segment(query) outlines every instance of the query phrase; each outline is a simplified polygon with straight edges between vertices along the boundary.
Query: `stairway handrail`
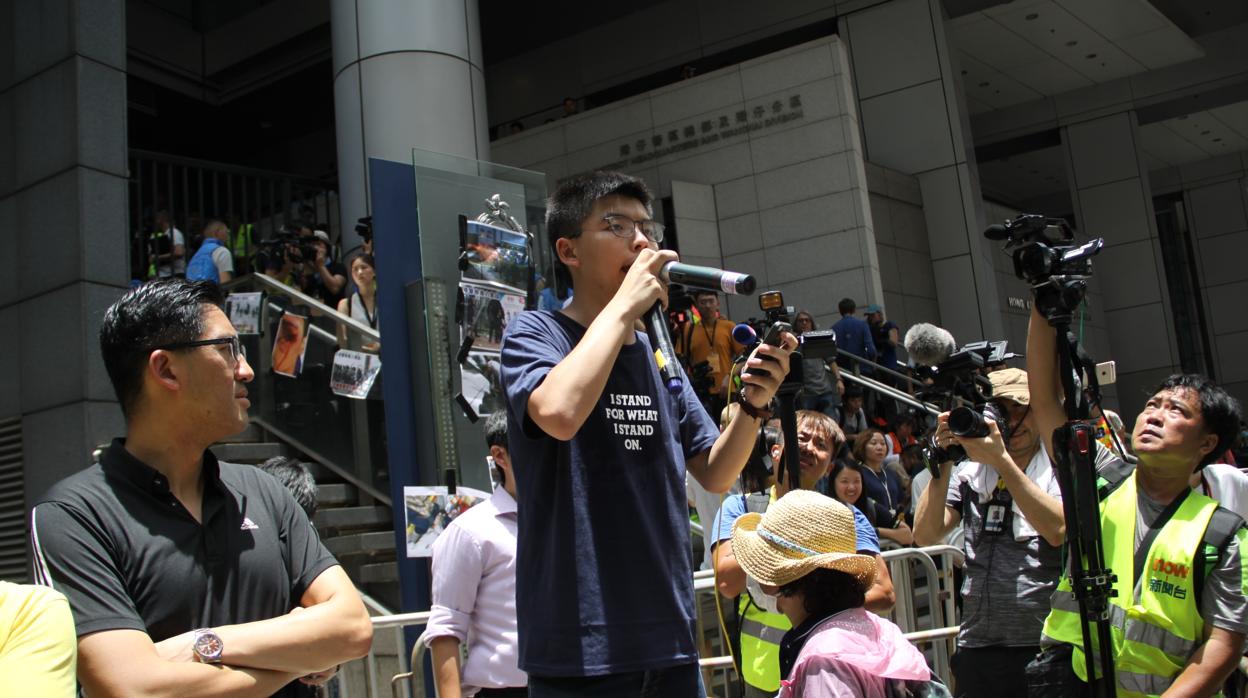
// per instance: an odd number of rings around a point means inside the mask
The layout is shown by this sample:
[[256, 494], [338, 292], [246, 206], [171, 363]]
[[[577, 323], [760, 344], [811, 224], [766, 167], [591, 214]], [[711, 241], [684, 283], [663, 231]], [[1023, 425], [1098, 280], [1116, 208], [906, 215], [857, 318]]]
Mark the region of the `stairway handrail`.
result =
[[382, 341], [379, 332], [373, 328], [349, 316], [343, 314], [294, 288], [262, 274], [253, 273], [242, 276], [222, 284], [222, 289], [227, 293], [252, 284], [259, 285], [270, 291], [291, 297], [303, 304], [313, 308], [330, 317], [336, 321], [350, 327], [366, 337], [377, 342]]

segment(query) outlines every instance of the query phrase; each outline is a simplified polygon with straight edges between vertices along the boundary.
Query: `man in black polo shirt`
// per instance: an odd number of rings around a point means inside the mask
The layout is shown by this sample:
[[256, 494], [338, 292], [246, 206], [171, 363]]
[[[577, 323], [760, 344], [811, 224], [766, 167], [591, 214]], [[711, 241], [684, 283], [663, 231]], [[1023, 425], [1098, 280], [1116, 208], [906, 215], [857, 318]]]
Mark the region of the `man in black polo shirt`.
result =
[[296, 680], [324, 682], [339, 663], [367, 654], [372, 634], [369, 618], [351, 581], [321, 543], [305, 515], [279, 481], [253, 467], [219, 462], [206, 447], [245, 428], [248, 418], [245, 386], [253, 377], [215, 284], [174, 279], [151, 283], [129, 292], [106, 311], [99, 336], [104, 362], [127, 420], [127, 438], [114, 440], [96, 464], [58, 483], [34, 504], [30, 523], [36, 579], [63, 592], [70, 600], [78, 637], [78, 679], [90, 696], [176, 693], [183, 698], [202, 695], [272, 695]]

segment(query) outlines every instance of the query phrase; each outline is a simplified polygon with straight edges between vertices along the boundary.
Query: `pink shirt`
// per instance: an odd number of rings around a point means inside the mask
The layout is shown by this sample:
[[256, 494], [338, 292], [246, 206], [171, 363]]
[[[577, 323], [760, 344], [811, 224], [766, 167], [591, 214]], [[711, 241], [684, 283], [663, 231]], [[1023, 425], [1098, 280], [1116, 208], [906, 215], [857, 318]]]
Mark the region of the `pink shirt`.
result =
[[456, 518], [433, 544], [431, 617], [427, 629], [427, 637], [453, 636], [468, 647], [467, 659], [462, 668], [461, 681], [464, 695], [471, 695], [481, 688], [519, 687], [527, 685], [527, 675], [518, 668], [517, 633], [515, 590], [516, 567], [515, 563], [517, 528], [515, 499], [500, 486], [489, 499], [474, 506]]
[[926, 681], [931, 677], [924, 657], [904, 636], [896, 625], [859, 607], [835, 614], [817, 625], [801, 649], [789, 676], [783, 680], [778, 698], [887, 698], [887, 683], [889, 679]]

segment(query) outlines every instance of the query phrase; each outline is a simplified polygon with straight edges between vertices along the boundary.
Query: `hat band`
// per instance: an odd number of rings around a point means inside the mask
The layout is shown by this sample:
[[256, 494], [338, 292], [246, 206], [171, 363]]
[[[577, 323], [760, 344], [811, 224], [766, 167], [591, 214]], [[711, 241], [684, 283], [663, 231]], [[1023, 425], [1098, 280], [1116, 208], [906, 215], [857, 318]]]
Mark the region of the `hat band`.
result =
[[771, 532], [759, 525], [756, 529], [756, 533], [765, 540], [788, 550], [799, 553], [807, 557], [815, 556], [821, 554], [816, 551], [786, 539]]

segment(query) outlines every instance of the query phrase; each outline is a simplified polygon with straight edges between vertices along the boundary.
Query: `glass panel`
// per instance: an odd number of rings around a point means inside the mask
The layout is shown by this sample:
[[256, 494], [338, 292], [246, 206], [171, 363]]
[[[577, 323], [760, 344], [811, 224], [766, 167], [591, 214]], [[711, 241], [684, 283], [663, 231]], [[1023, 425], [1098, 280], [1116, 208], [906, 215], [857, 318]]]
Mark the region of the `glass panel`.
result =
[[[481, 280], [468, 284], [464, 292], [478, 295], [485, 305], [497, 299], [506, 312], [493, 315], [491, 330], [474, 329], [477, 314], [462, 319], [466, 334], [476, 331], [481, 339], [467, 355], [463, 366], [457, 361], [462, 339], [455, 317], [460, 285], [460, 215], [472, 221], [488, 209], [487, 200], [498, 194], [511, 217], [534, 236], [531, 253], [536, 270], [548, 269], [544, 215], [547, 192], [545, 176], [541, 173], [416, 149], [413, 156], [424, 286], [409, 298], [409, 308], [422, 308], [426, 298], [431, 304], [424, 316], [425, 355], [430, 376], [429, 423], [434, 432], [424, 456], [436, 459], [438, 473], [456, 467], [460, 484], [489, 491], [490, 477], [485, 458], [488, 452], [484, 442], [482, 422], [473, 423], [455, 398], [461, 393], [482, 413], [501, 408], [501, 390], [497, 382], [498, 339], [507, 318], [524, 307], [526, 289], [508, 291], [506, 283]], [[488, 244], [504, 256], [524, 256], [520, 236], [501, 231]], [[497, 221], [496, 227], [507, 228], [507, 224]]]
[[[250, 415], [258, 424], [357, 486], [361, 493], [388, 503], [390, 498], [385, 435], [385, 419], [379, 374], [364, 400], [344, 396], [331, 389], [331, 378], [342, 384], [358, 383], [362, 375], [378, 366], [379, 333], [358, 328], [327, 307], [268, 277], [249, 275], [228, 286], [227, 309], [240, 325], [237, 306], [252, 305], [258, 292], [261, 304], [253, 320], [259, 333], [239, 333], [256, 377], [248, 387], [251, 402]], [[359, 351], [361, 361], [335, 370], [335, 355], [341, 348]]]

